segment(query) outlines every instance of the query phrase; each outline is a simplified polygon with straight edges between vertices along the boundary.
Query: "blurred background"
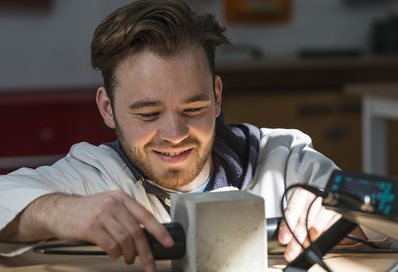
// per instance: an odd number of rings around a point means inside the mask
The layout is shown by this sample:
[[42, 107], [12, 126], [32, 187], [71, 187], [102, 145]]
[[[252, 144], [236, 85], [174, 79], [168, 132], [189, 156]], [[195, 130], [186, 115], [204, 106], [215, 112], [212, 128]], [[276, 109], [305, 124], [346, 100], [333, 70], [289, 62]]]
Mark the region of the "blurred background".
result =
[[[197, 10], [215, 14], [221, 23], [227, 27], [227, 35], [235, 46], [220, 48], [217, 53], [217, 71], [224, 80], [223, 104], [227, 122], [248, 122], [263, 127], [279, 127], [300, 129], [312, 137], [315, 148], [330, 157], [343, 169], [361, 171], [362, 167], [362, 96], [350, 90], [371, 86], [377, 91], [379, 86], [398, 83], [398, 1], [392, 0], [190, 0]], [[105, 127], [95, 106], [95, 90], [102, 82], [99, 74], [90, 67], [89, 48], [93, 32], [97, 24], [113, 10], [129, 2], [125, 0], [0, 0], [0, 173], [5, 173], [22, 166], [34, 167], [52, 162], [67, 152], [72, 144], [83, 140], [96, 144], [114, 139], [113, 132]], [[386, 138], [388, 143], [386, 167], [390, 175], [398, 175], [398, 165], [394, 164], [395, 154], [398, 150], [398, 127], [395, 121], [388, 120]]]

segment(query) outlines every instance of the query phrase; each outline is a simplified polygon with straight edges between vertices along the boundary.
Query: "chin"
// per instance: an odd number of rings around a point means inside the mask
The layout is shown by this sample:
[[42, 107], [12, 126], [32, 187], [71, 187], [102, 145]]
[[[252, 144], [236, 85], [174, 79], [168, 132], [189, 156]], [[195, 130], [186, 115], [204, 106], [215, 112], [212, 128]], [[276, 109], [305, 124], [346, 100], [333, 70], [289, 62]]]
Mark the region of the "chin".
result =
[[[175, 173], [174, 171], [163, 175], [159, 178], [156, 179], [156, 181], [160, 186], [171, 189], [175, 190], [191, 183], [196, 176], [192, 172], [190, 173]], [[179, 170], [179, 172], [183, 172], [181, 171]]]

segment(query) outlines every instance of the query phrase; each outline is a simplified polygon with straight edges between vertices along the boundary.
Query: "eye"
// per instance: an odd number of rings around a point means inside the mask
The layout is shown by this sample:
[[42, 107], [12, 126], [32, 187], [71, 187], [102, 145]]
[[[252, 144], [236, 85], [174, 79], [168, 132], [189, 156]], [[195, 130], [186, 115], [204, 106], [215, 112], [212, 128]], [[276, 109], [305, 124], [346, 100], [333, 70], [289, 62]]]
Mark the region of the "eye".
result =
[[195, 113], [199, 113], [205, 108], [203, 107], [197, 107], [195, 108], [188, 108], [184, 110], [184, 113], [191, 114]]
[[152, 121], [158, 118], [160, 114], [159, 112], [151, 112], [149, 113], [139, 113], [135, 114], [142, 120], [147, 121]]

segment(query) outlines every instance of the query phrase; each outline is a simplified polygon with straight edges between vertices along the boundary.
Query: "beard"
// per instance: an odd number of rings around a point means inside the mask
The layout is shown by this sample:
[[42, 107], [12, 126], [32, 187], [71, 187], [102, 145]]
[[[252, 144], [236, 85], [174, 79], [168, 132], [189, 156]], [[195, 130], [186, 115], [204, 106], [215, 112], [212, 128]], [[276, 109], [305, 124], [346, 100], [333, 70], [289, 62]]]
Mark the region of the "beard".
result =
[[[197, 177], [204, 167], [206, 163], [210, 158], [215, 137], [215, 127], [213, 127], [213, 132], [209, 142], [201, 142], [197, 139], [191, 137], [178, 144], [173, 145], [160, 140], [162, 142], [149, 142], [142, 148], [131, 146], [125, 138], [123, 132], [117, 122], [116, 123], [115, 129], [116, 133], [125, 153], [137, 168], [138, 167], [145, 177], [163, 187], [174, 190], [189, 184]], [[154, 155], [152, 150], [155, 148], [176, 148], [185, 147], [188, 146], [192, 146], [194, 147], [188, 157], [189, 163], [185, 163], [184, 166], [166, 167], [161, 165], [159, 166], [154, 158], [157, 155]]]

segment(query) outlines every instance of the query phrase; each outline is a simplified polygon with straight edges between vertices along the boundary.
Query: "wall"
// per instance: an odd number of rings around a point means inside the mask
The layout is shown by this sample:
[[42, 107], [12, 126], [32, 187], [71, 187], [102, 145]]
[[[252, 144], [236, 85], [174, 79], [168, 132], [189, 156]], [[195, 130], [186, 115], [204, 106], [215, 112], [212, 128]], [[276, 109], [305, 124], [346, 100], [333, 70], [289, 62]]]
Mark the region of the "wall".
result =
[[[53, 0], [51, 8], [47, 10], [0, 10], [0, 90], [10, 90], [60, 87], [89, 86], [100, 84], [99, 74], [91, 69], [89, 61], [89, 50], [90, 40], [95, 27], [105, 15], [115, 8], [130, 1], [124, 0]], [[228, 35], [235, 44], [249, 44], [258, 47], [269, 57], [292, 56], [299, 49], [305, 47], [355, 47], [364, 50], [368, 50], [369, 31], [372, 22], [377, 18], [382, 17], [389, 13], [398, 11], [398, 1], [374, 0], [292, 0], [293, 6], [293, 11], [292, 21], [288, 24], [246, 26], [240, 25], [229, 26]], [[208, 12], [215, 12], [222, 22], [222, 1], [212, 0], [192, 1], [199, 9]]]
[[242, 25], [230, 26], [228, 34], [236, 44], [243, 44], [247, 43], [254, 44], [260, 47], [267, 56], [283, 56], [295, 54], [297, 50], [304, 48], [357, 48], [364, 51], [369, 51], [369, 43], [371, 26], [375, 19], [384, 18], [387, 14], [394, 13], [398, 13], [398, 1], [336, 0], [292, 0], [293, 10], [291, 22], [287, 24], [261, 25], [249, 27]]

